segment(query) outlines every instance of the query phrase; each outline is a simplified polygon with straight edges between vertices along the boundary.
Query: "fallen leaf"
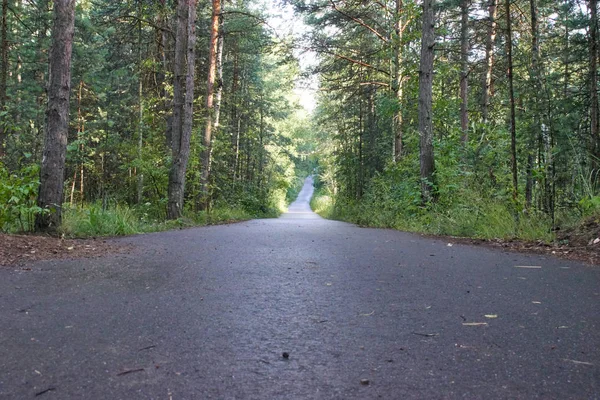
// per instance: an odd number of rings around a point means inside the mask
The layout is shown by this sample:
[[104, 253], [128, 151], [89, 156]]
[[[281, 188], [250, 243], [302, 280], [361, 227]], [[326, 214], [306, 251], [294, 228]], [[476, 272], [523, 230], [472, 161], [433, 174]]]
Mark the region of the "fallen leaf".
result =
[[139, 368], [137, 369], [131, 369], [123, 371], [117, 374], [117, 376], [121, 376], [126, 375], [132, 373], [145, 371], [145, 369], [143, 368]]
[[429, 337], [434, 337], [440, 335], [437, 333], [426, 333], [412, 332], [412, 334], [420, 336]]
[[44, 394], [51, 391], [55, 391], [57, 389], [53, 387], [49, 387], [51, 388], [46, 389], [35, 394], [36, 397]]
[[371, 313], [365, 314], [360, 314], [360, 316], [370, 316], [374, 315], [374, 311], [375, 313], [374, 309]]
[[563, 361], [571, 362], [576, 364], [583, 365], [587, 365], [592, 366], [595, 364], [588, 362], [580, 361], [568, 359], [563, 359]]

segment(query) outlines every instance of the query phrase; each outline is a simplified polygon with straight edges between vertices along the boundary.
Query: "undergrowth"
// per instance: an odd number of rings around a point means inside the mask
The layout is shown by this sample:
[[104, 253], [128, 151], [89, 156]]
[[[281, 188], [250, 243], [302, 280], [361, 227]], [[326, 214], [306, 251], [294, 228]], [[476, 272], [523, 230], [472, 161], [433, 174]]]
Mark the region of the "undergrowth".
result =
[[134, 208], [118, 205], [104, 209], [97, 203], [82, 206], [66, 207], [63, 213], [63, 221], [59, 232], [66, 237], [82, 238], [87, 237], [118, 236], [163, 231], [173, 229], [241, 221], [263, 216], [250, 213], [241, 208], [231, 208], [219, 207], [211, 209], [210, 213], [186, 211], [181, 219], [173, 220], [152, 220], [146, 215], [142, 215]]
[[410, 213], [405, 210], [385, 208], [373, 203], [365, 203], [336, 201], [328, 194], [318, 191], [310, 202], [313, 210], [324, 218], [347, 221], [363, 226], [382, 228], [389, 228], [412, 232], [440, 235], [486, 239], [514, 239], [552, 241], [554, 237], [551, 220], [546, 216], [538, 214], [532, 215], [523, 214], [517, 222], [512, 212], [504, 205], [492, 202], [470, 206], [460, 205], [447, 209], [437, 206], [425, 208], [416, 213]]
[[[555, 241], [555, 228], [566, 229], [579, 225], [592, 216], [600, 216], [600, 198], [591, 197], [580, 201], [577, 207], [557, 207], [554, 222], [548, 214], [533, 208], [526, 212], [522, 203], [515, 203], [512, 198], [511, 182], [499, 179], [490, 183], [487, 176], [477, 171], [469, 170], [461, 164], [460, 156], [442, 157], [436, 167], [436, 201], [426, 205], [422, 205], [419, 176], [419, 161], [417, 155], [407, 157], [396, 165], [391, 165], [383, 172], [372, 177], [359, 201], [355, 199], [355, 189], [342, 181], [332, 185], [326, 176], [321, 175], [317, 181], [317, 189], [311, 201], [311, 208], [324, 218], [347, 221], [363, 226], [386, 228], [429, 234], [488, 239], [519, 239], [529, 241], [542, 241], [547, 243]], [[497, 164], [491, 160], [489, 164], [498, 168]]]

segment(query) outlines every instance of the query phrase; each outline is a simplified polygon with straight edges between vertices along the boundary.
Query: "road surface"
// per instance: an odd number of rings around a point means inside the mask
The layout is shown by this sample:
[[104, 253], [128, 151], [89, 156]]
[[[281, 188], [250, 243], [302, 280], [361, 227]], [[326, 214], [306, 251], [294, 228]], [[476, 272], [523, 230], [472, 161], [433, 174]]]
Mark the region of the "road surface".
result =
[[433, 239], [391, 230], [369, 229], [319, 218], [307, 207], [312, 188], [310, 179], [296, 202], [282, 218], [142, 235], [117, 240], [136, 246], [132, 252], [95, 259], [36, 262], [29, 271], [17, 267], [0, 269], [0, 399], [460, 399], [600, 399], [600, 268], [574, 262], [449, 243], [446, 239]]

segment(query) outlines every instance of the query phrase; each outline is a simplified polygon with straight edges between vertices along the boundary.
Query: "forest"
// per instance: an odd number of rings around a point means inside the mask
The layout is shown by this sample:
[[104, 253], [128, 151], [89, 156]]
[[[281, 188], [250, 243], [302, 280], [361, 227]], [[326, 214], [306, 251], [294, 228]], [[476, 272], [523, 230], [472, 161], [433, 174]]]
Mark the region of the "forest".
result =
[[[318, 185], [312, 208], [323, 216], [364, 225], [457, 236], [553, 241], [557, 231], [570, 229], [600, 216], [600, 133], [598, 91], [598, 0], [289, 0], [266, 3], [256, 0], [122, 0], [2, 0], [0, 87], [0, 229], [4, 232], [45, 232], [70, 236], [121, 235], [183, 226], [278, 215], [295, 196], [305, 176], [314, 174]], [[304, 33], [281, 35], [271, 25], [273, 9], [290, 8], [304, 25]], [[296, 89], [300, 81], [317, 81], [316, 108], [308, 112], [300, 104]], [[299, 60], [313, 54], [317, 61], [307, 69]]]

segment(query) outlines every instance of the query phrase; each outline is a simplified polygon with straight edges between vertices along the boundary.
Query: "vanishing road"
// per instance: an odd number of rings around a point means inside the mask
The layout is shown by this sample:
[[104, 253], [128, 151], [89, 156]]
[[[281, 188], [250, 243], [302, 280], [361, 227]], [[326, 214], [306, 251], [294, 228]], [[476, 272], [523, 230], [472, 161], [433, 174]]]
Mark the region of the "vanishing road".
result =
[[297, 202], [280, 218], [143, 235], [116, 240], [133, 246], [132, 252], [95, 259], [36, 262], [29, 271], [18, 267], [0, 269], [0, 399], [8, 399], [416, 399], [600, 399], [600, 267], [556, 259], [449, 243], [447, 239], [432, 239], [391, 230], [367, 229], [344, 223], [324, 220], [310, 212], [308, 203], [313, 187], [309, 178]]

